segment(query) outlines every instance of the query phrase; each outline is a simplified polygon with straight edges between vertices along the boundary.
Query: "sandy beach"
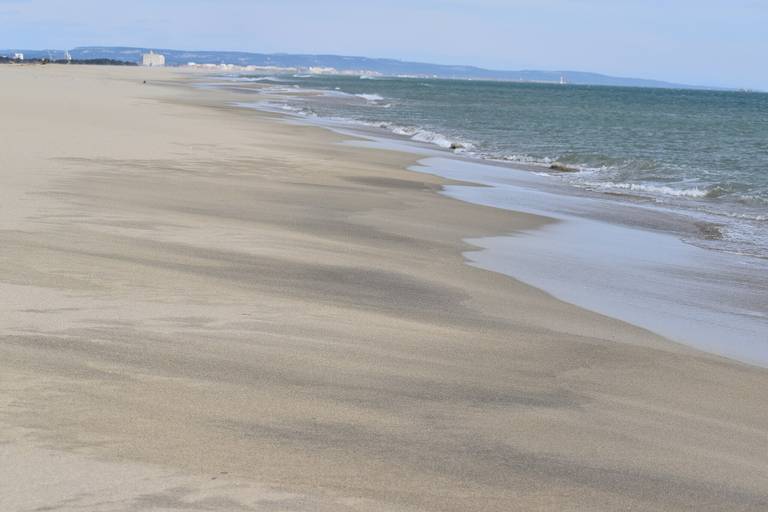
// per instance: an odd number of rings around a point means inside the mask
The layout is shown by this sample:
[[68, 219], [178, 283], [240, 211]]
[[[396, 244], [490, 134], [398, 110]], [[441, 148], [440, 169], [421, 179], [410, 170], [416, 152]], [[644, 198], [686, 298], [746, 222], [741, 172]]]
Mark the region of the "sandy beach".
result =
[[192, 87], [199, 75], [164, 69], [0, 65], [0, 444], [0, 511], [103, 511], [186, 510], [257, 511], [760, 511], [768, 509], [768, 371], [682, 347], [640, 328], [572, 306], [511, 278], [467, 265], [462, 253], [473, 249], [463, 240], [536, 228], [551, 219], [464, 203], [438, 194], [446, 180], [406, 170], [417, 163], [416, 155], [339, 144], [348, 138], [320, 128], [286, 123], [279, 116], [233, 107], [245, 94]]

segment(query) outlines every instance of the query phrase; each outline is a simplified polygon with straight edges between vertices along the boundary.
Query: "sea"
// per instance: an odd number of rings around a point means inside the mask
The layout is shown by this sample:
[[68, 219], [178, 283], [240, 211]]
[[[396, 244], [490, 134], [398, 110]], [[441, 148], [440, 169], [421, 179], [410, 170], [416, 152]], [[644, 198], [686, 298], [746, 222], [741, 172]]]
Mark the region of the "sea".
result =
[[622, 319], [697, 348], [768, 367], [768, 94], [752, 92], [640, 88], [439, 79], [319, 75], [235, 75], [224, 76], [224, 86], [253, 93], [253, 101], [240, 105], [285, 114], [288, 118], [366, 137], [373, 146], [421, 148], [424, 158], [413, 170], [486, 185], [482, 187], [447, 186], [444, 193], [460, 200], [548, 216], [562, 221], [529, 236], [513, 235], [470, 241], [483, 250], [466, 254], [469, 264], [504, 273], [538, 287], [561, 299]]
[[[581, 189], [650, 200], [662, 207], [681, 208], [700, 213], [701, 219], [716, 225], [721, 249], [768, 257], [768, 94], [726, 91], [684, 90], [412, 78], [370, 78], [318, 75], [258, 76], [236, 76], [237, 80], [263, 83], [269, 92], [283, 95], [274, 105], [302, 116], [355, 123], [386, 129], [399, 136], [448, 148], [479, 159], [526, 164]], [[550, 170], [553, 165], [571, 172]]]

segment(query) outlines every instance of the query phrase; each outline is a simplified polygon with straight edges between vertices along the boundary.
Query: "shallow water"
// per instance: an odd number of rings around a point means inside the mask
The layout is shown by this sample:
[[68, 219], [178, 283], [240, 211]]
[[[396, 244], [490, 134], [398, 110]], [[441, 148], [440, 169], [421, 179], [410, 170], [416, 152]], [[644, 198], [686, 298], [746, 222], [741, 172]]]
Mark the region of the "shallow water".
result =
[[[289, 122], [309, 123], [365, 139], [344, 142], [353, 145], [413, 152], [424, 157], [412, 170], [459, 181], [481, 184], [486, 187], [449, 185], [443, 193], [456, 199], [482, 205], [545, 216], [560, 221], [539, 229], [468, 241], [479, 248], [464, 254], [470, 264], [507, 275], [545, 291], [562, 300], [639, 326], [678, 342], [709, 352], [768, 368], [768, 259], [714, 250], [684, 241], [700, 235], [699, 217], [688, 211], [661, 207], [655, 202], [626, 200], [622, 198], [575, 188], [547, 174], [516, 169], [508, 164], [477, 161], [462, 155], [448, 155], [434, 146], [385, 136], [378, 130], [336, 119], [300, 116]], [[240, 106], [269, 110], [274, 106], [259, 102]]]
[[[489, 187], [447, 186], [445, 192], [447, 196], [478, 204], [548, 216], [561, 221], [536, 230], [504, 236], [467, 240], [481, 249], [464, 254], [473, 265], [508, 275], [545, 291], [560, 299], [650, 330], [673, 340], [713, 353], [768, 368], [768, 261], [757, 258], [733, 258], [726, 254], [686, 244], [673, 235], [595, 219], [591, 212], [600, 207], [594, 200], [542, 191], [522, 177], [516, 182], [510, 180], [510, 170], [440, 158], [429, 158], [413, 169], [457, 180], [470, 178]], [[630, 212], [619, 212], [625, 206], [613, 203], [602, 206], [616, 212], [616, 216], [643, 214], [635, 208]]]

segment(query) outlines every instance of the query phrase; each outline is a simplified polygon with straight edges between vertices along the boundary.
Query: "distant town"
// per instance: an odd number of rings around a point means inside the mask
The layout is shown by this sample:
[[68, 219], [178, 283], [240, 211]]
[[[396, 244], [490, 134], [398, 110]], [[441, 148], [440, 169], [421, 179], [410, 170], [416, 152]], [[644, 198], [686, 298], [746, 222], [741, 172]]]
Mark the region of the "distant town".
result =
[[[121, 60], [107, 58], [75, 59], [66, 51], [64, 58], [43, 57], [37, 56], [28, 59], [23, 52], [14, 52], [9, 55], [0, 55], [0, 63], [29, 64], [74, 64], [97, 65], [111, 65], [157, 67], [166, 67], [166, 60], [164, 55], [151, 50], [147, 53], [142, 54], [140, 62]], [[382, 76], [382, 74], [374, 71], [364, 70], [341, 70], [331, 67], [312, 66], [307, 68], [297, 67], [262, 66], [251, 65], [219, 64], [188, 62], [188, 63], [175, 66], [201, 69], [213, 71], [232, 71], [277, 74], [305, 73], [312, 74], [363, 76]]]
[[245, 52], [210, 51], [192, 51], [154, 48], [120, 47], [93, 47], [77, 47], [70, 50], [32, 50], [12, 49], [0, 50], [0, 63], [13, 63], [117, 65], [159, 67], [163, 66], [188, 67], [217, 71], [285, 74], [342, 75], [377, 77], [381, 76], [427, 78], [506, 81], [512, 82], [661, 88], [729, 90], [639, 78], [619, 77], [589, 72], [569, 70], [493, 70], [463, 65], [446, 65], [354, 56], [299, 54], [269, 54]]
[[64, 58], [56, 58], [35, 56], [28, 59], [24, 52], [13, 52], [6, 55], [0, 53], [0, 64], [67, 64], [90, 65], [107, 65], [130, 66], [137, 66], [136, 62], [124, 61], [106, 58], [82, 59], [76, 59], [71, 56], [69, 52], [65, 52]]

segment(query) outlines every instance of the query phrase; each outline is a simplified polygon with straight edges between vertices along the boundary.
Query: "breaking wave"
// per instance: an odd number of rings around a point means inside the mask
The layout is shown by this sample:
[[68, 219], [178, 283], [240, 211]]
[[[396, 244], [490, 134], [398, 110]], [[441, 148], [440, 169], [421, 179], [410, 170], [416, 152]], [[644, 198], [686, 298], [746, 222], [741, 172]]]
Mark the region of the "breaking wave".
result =
[[607, 181], [608, 182], [587, 182], [581, 183], [582, 186], [603, 191], [614, 191], [631, 192], [643, 194], [658, 195], [672, 197], [683, 197], [699, 199], [709, 197], [709, 191], [698, 187], [686, 188], [675, 188], [664, 185], [629, 183], [619, 183]]
[[372, 103], [376, 103], [384, 101], [384, 97], [378, 94], [372, 93], [374, 94], [366, 94], [360, 93], [362, 94], [355, 94], [355, 96], [363, 99], [367, 101]]
[[271, 76], [260, 76], [258, 77], [239, 77], [238, 81], [245, 82], [272, 82], [283, 83], [287, 81], [277, 77]]

